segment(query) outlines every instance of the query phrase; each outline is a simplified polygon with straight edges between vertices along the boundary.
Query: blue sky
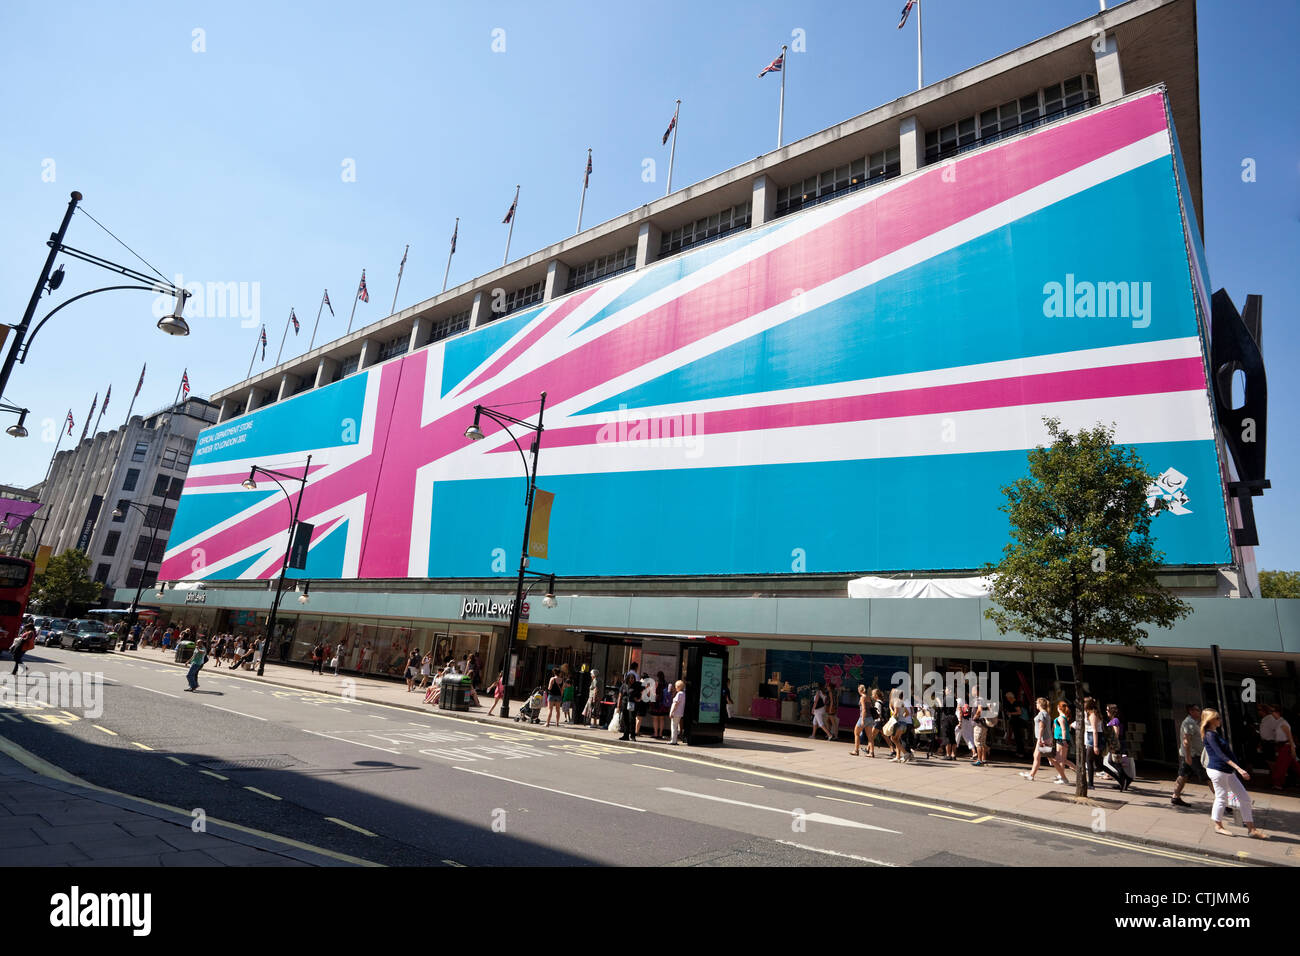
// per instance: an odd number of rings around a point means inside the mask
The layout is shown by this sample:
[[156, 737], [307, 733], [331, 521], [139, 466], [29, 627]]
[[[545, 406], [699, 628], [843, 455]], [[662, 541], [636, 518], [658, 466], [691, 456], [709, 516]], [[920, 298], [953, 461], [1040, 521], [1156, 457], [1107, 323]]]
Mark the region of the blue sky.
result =
[[[305, 326], [284, 355], [305, 350], [322, 288], [329, 287], [338, 317], [323, 316], [317, 343], [342, 335], [360, 271], [366, 267], [371, 303], [358, 305], [357, 327], [387, 315], [404, 244], [412, 245], [397, 305], [407, 307], [439, 291], [453, 222], [462, 217], [451, 285], [499, 266], [506, 238], [503, 217], [518, 182], [522, 187], [512, 259], [572, 234], [587, 146], [595, 152], [584, 223], [593, 226], [661, 195], [669, 150], [659, 144], [677, 96], [683, 100], [674, 183], [681, 187], [774, 148], [778, 78], [754, 76], [800, 28], [808, 51], [790, 56], [785, 137], [789, 142], [910, 92], [915, 86], [915, 32], [896, 29], [901, 0], [859, 3], [739, 2], [592, 5], [556, 3], [124, 3], [117, 4], [8, 2], [0, 10], [0, 83], [8, 122], [0, 163], [0, 308], [6, 322], [18, 322], [72, 188], [85, 194], [84, 208], [167, 275], [187, 281], [257, 283], [273, 364], [290, 306]], [[1240, 307], [1249, 291], [1265, 296], [1265, 356], [1271, 372], [1269, 470], [1275, 488], [1258, 502], [1261, 568], [1300, 568], [1300, 511], [1291, 505], [1300, 444], [1289, 413], [1300, 405], [1300, 378], [1287, 372], [1300, 356], [1300, 331], [1290, 318], [1300, 292], [1300, 112], [1293, 101], [1300, 77], [1292, 40], [1300, 34], [1300, 6], [1287, 0], [1252, 3], [1249, 17], [1235, 0], [1201, 0], [1199, 25], [1205, 228], [1212, 285], [1227, 288]], [[200, 395], [244, 378], [258, 333], [235, 317], [194, 319], [191, 337], [172, 340], [155, 330], [151, 296], [122, 291], [88, 298], [55, 317], [16, 372], [4, 397], [57, 424], [72, 407], [78, 437], [93, 395], [113, 386], [112, 405], [100, 428], [121, 425], [143, 361], [150, 367], [136, 410], [151, 411], [171, 402], [183, 367]], [[1097, 12], [1098, 0], [925, 0], [926, 79], [936, 81]], [[54, 425], [22, 442], [4, 438], [0, 482], [25, 485], [41, 480], [53, 448]], [[88, 219], [77, 216], [67, 241], [120, 261], [135, 261]], [[73, 260], [56, 300], [113, 281], [113, 276]], [[642, 181], [646, 157], [658, 162], [658, 182]], [[1244, 158], [1255, 160], [1256, 182], [1241, 181]], [[495, 30], [504, 30], [504, 52], [493, 52]], [[347, 160], [355, 162], [355, 182], [342, 175]]]

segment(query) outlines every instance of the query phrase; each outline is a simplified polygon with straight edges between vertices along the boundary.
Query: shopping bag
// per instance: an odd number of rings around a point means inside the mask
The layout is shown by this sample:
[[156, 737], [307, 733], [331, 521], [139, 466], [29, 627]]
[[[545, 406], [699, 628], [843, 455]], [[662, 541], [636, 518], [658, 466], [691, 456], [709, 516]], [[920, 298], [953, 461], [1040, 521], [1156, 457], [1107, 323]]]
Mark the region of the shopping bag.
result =
[[1125, 755], [1123, 758], [1123, 766], [1126, 774], [1132, 779], [1136, 779], [1136, 773], [1135, 762], [1131, 756]]
[[615, 710], [614, 714], [607, 728], [612, 732], [617, 733], [621, 733], [621, 713], [619, 710]]

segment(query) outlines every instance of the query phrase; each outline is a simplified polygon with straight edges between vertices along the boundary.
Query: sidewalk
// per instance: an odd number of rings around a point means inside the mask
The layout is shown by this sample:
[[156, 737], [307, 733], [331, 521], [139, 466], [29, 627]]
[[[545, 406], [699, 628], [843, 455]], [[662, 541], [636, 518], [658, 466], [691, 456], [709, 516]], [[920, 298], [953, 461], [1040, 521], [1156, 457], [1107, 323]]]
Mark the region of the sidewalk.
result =
[[[1172, 780], [1142, 777], [1123, 795], [1100, 777], [1085, 806], [1073, 801], [1073, 786], [1053, 785], [1055, 774], [1047, 765], [1033, 782], [1018, 776], [1028, 765], [1000, 760], [984, 768], [972, 767], [964, 756], [953, 762], [919, 755], [913, 764], [892, 764], [882, 746], [875, 759], [851, 755], [851, 739], [834, 742], [729, 723], [722, 747], [669, 747], [663, 742], [619, 743], [650, 751], [662, 750], [704, 761], [820, 783], [866, 789], [875, 793], [1098, 834], [1123, 840], [1262, 864], [1300, 866], [1300, 797], [1263, 788], [1251, 791], [1256, 824], [1271, 836], [1268, 841], [1249, 839], [1236, 812], [1227, 824], [1234, 837], [1215, 834], [1209, 815], [1212, 796], [1207, 786], [1189, 783], [1183, 794], [1191, 809], [1171, 806]], [[352, 693], [361, 700], [488, 724], [503, 724], [498, 716], [485, 716], [491, 699], [483, 698], [484, 706], [460, 713], [439, 710], [423, 703], [423, 691], [407, 692], [405, 684], [347, 674], [318, 676], [303, 668], [268, 663], [263, 682], [331, 694]], [[530, 724], [528, 730], [611, 743], [618, 739], [608, 731], [571, 725], [548, 729]], [[152, 652], [129, 652], [154, 659]], [[512, 702], [512, 715], [521, 702]]]
[[102, 867], [207, 866], [348, 866], [343, 860], [272, 840], [209, 820], [205, 832], [193, 832], [190, 815], [38, 773], [9, 754], [20, 754], [25, 761], [38, 765], [45, 763], [5, 740], [0, 757], [0, 866], [91, 866]]

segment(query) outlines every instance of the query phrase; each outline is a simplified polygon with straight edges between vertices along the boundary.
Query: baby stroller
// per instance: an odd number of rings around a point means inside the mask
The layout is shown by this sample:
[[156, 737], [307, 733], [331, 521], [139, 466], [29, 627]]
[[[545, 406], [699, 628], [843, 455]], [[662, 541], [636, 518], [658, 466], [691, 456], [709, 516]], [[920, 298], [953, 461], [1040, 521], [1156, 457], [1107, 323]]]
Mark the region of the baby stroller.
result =
[[529, 696], [523, 706], [514, 718], [516, 722], [527, 721], [535, 724], [540, 722], [539, 717], [545, 702], [544, 688], [538, 686]]

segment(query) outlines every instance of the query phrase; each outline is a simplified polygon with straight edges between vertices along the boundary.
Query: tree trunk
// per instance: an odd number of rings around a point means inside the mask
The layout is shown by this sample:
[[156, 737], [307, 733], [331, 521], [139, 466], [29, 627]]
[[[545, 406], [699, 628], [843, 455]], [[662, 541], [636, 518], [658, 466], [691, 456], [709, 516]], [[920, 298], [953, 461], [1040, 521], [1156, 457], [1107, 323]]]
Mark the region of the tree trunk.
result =
[[1072, 635], [1072, 664], [1075, 680], [1075, 715], [1080, 725], [1076, 735], [1076, 797], [1086, 797], [1088, 789], [1087, 778], [1087, 754], [1085, 746], [1084, 722], [1086, 718], [1083, 707], [1085, 693], [1084, 687], [1083, 649], [1082, 642], [1077, 633]]

